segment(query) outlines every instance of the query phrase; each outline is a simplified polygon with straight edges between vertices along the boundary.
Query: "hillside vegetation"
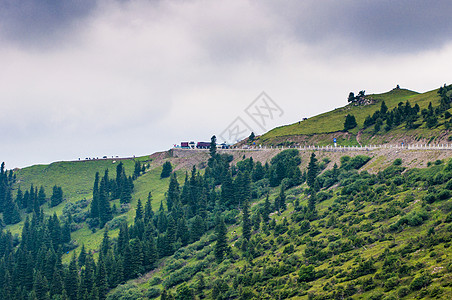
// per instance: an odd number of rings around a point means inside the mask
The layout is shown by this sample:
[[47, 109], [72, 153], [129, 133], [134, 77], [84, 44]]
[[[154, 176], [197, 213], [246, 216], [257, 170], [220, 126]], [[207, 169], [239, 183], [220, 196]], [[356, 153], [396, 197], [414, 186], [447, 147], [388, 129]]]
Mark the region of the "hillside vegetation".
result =
[[[367, 165], [369, 158], [365, 156], [347, 157], [343, 156], [340, 164], [322, 172], [331, 162], [326, 158], [321, 161], [313, 159], [301, 177], [309, 181], [309, 174], [313, 168], [315, 177], [310, 186], [305, 183], [293, 186], [293, 180], [283, 180], [283, 186], [272, 187], [271, 181], [253, 181], [250, 186], [253, 205], [248, 218], [243, 211], [232, 220], [227, 210], [222, 214], [228, 220], [227, 243], [229, 249], [220, 261], [217, 256], [218, 231], [207, 232], [200, 240], [176, 251], [174, 255], [162, 261], [159, 268], [150, 275], [119, 287], [110, 294], [111, 299], [124, 299], [120, 297], [151, 297], [163, 291], [165, 299], [188, 297], [215, 299], [287, 299], [340, 299], [349, 298], [374, 299], [429, 298], [451, 299], [452, 295], [451, 278], [452, 267], [450, 244], [452, 236], [452, 204], [450, 200], [452, 185], [452, 164], [439, 160], [429, 163], [429, 167], [422, 169], [406, 169], [399, 158], [374, 175], [360, 169]], [[255, 169], [247, 158], [241, 165], [248, 165], [250, 173]], [[248, 239], [245, 227], [250, 226], [251, 232]]]
[[[365, 129], [364, 122], [367, 116], [371, 116], [380, 109], [382, 102], [391, 110], [408, 101], [412, 107], [418, 105], [420, 110], [418, 114], [421, 115], [421, 111], [428, 108], [431, 102], [434, 108], [441, 104], [441, 97], [436, 89], [422, 94], [404, 89], [394, 89], [386, 93], [368, 95], [364, 98], [368, 100], [365, 104], [359, 105], [353, 103], [290, 125], [278, 127], [259, 137], [255, 142], [270, 145], [331, 145], [334, 137], [340, 145], [349, 145], [391, 143], [399, 143], [403, 141], [414, 143], [447, 142], [448, 135], [444, 131], [449, 129], [449, 125], [447, 125], [448, 115], [444, 116], [444, 111], [438, 114], [438, 122], [433, 126], [429, 127], [418, 118], [419, 127], [407, 129], [404, 123], [393, 127], [389, 130], [383, 130], [376, 132], [374, 126]], [[356, 120], [357, 126], [350, 130], [344, 131], [344, 122], [347, 115], [353, 115]]]
[[[0, 173], [0, 211], [4, 228], [0, 234], [0, 299], [65, 299], [74, 300], [97, 299], [432, 299], [452, 299], [452, 159], [448, 151], [378, 149], [371, 151], [332, 152], [271, 149], [263, 151], [221, 150], [211, 147], [208, 151], [172, 150], [134, 159], [109, 159], [55, 163], [8, 171], [2, 163]], [[327, 144], [334, 135], [340, 143], [391, 142], [400, 135], [418, 142], [444, 140], [451, 125], [450, 102], [452, 87], [445, 87], [421, 95], [411, 91], [396, 89], [386, 94], [363, 96], [344, 108], [289, 126], [278, 128], [259, 138], [258, 142], [291, 145], [310, 142]], [[347, 131], [343, 131], [345, 116], [349, 122]]]

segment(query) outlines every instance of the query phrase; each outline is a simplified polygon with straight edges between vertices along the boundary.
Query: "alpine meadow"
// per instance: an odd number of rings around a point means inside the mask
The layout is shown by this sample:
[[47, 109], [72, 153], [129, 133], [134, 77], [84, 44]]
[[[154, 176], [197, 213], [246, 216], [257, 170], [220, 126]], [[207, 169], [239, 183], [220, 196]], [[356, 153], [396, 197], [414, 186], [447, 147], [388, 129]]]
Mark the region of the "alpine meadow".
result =
[[[137, 158], [108, 158], [55, 163], [10, 170], [1, 164], [0, 205], [4, 227], [0, 237], [0, 291], [3, 299], [357, 299], [450, 299], [452, 295], [452, 247], [452, 171], [450, 123], [451, 86], [446, 85], [437, 90], [421, 94], [397, 88], [385, 94], [349, 96], [349, 104], [342, 108], [290, 125], [274, 129], [261, 136], [252, 136], [223, 150], [212, 136], [208, 149], [179, 147]], [[326, 141], [337, 135], [340, 145], [333, 146]]]

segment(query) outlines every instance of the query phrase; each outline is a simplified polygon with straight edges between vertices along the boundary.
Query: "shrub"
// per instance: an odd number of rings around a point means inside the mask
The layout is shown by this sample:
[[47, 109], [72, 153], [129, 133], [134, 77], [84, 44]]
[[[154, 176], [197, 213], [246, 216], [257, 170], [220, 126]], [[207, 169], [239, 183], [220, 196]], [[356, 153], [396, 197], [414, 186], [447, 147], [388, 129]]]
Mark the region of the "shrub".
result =
[[398, 291], [398, 295], [401, 299], [402, 298], [409, 294], [410, 292], [410, 290], [406, 287], [401, 287]]
[[400, 166], [402, 163], [402, 159], [398, 158], [394, 160], [393, 165], [398, 166]]
[[131, 284], [124, 284], [126, 285], [121, 285], [116, 288], [110, 295], [109, 293], [107, 300], [127, 300], [138, 299], [142, 299], [142, 295], [143, 296], [136, 286]]
[[354, 169], [358, 170], [359, 169], [371, 159], [370, 157], [362, 155], [358, 155], [352, 158], [351, 158], [347, 156], [341, 157], [340, 162], [341, 160], [341, 168], [346, 170], [350, 170]]
[[127, 221], [127, 217], [125, 216], [119, 216], [115, 218], [106, 223], [106, 226], [108, 226], [109, 230], [113, 230], [114, 229], [119, 228], [119, 227], [122, 223], [126, 223]]
[[428, 286], [431, 282], [431, 277], [426, 274], [422, 274], [420, 275], [415, 277], [410, 284], [410, 288], [412, 291], [416, 291]]
[[425, 194], [424, 199], [425, 201], [430, 204], [435, 202], [436, 200], [436, 196], [434, 194], [430, 193], [426, 195]]
[[440, 190], [438, 194], [438, 198], [441, 200], [445, 200], [450, 198], [451, 196], [451, 194], [449, 190]]
[[150, 299], [152, 299], [156, 298], [161, 295], [161, 290], [157, 288], [153, 287], [152, 287], [148, 289], [145, 295], [147, 297]]
[[300, 267], [299, 276], [299, 281], [302, 282], [309, 282], [315, 279], [315, 273], [314, 266], [312, 265], [307, 266], [303, 265]]
[[152, 286], [160, 284], [162, 281], [161, 277], [157, 276], [153, 276], [149, 281], [149, 284]]
[[452, 179], [448, 181], [445, 187], [446, 189], [451, 190], [452, 190]]

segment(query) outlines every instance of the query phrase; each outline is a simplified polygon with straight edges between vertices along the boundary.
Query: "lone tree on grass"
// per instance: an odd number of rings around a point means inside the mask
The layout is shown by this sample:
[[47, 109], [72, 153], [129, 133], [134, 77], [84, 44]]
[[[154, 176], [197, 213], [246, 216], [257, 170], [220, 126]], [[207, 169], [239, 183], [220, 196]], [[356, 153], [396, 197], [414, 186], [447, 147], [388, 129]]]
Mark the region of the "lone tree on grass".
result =
[[348, 114], [345, 119], [344, 126], [344, 131], [347, 131], [356, 127], [357, 125], [356, 119], [355, 119], [354, 115], [352, 115]]
[[163, 168], [161, 173], [160, 178], [165, 178], [169, 177], [172, 172], [172, 166], [170, 162], [168, 161], [163, 164]]

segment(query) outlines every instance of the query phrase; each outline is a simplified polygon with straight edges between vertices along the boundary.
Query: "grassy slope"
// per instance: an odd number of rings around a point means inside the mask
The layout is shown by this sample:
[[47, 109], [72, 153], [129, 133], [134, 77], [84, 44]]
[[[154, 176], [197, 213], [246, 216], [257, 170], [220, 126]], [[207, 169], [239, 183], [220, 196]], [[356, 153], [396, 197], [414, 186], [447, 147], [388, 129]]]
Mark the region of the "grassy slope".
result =
[[[49, 165], [37, 165], [21, 169], [15, 172], [18, 181], [14, 187], [16, 189], [20, 186], [23, 191], [29, 189], [32, 183], [36, 187], [43, 186], [45, 189], [47, 198], [51, 198], [52, 188], [55, 184], [62, 187], [64, 195], [65, 201], [59, 205], [53, 208], [49, 208], [47, 204], [42, 206], [45, 214], [52, 215], [54, 212], [60, 216], [66, 203], [73, 202], [84, 199], [91, 201], [92, 197], [92, 188], [96, 171], [102, 175], [107, 168], [111, 179], [114, 177], [116, 172], [116, 167], [119, 161], [109, 159], [107, 160], [75, 161], [73, 162], [56, 162]], [[126, 216], [129, 223], [134, 221], [133, 220], [138, 199], [142, 200], [143, 206], [147, 198], [150, 191], [153, 197], [153, 210], [158, 209], [168, 187], [169, 179], [160, 179], [161, 168], [160, 164], [152, 164], [150, 169], [135, 181], [135, 191], [132, 196], [131, 209], [126, 213], [116, 217]], [[102, 239], [104, 229], [94, 233], [89, 229], [86, 223], [82, 223], [83, 227], [72, 233], [72, 237], [79, 245], [84, 244], [89, 249], [97, 249]], [[132, 175], [134, 167], [134, 159], [122, 160], [127, 175]], [[19, 223], [5, 228], [15, 234], [20, 234], [23, 227], [23, 221]], [[148, 156], [136, 158], [135, 159], [144, 162], [151, 162]], [[110, 237], [115, 237], [119, 230], [117, 229], [110, 232]], [[116, 204], [119, 209], [120, 205], [119, 200], [113, 200], [110, 205]], [[25, 215], [22, 211], [22, 220], [25, 220]], [[80, 251], [78, 247], [75, 251]]]
[[371, 115], [380, 108], [381, 101], [385, 101], [388, 108], [391, 109], [397, 106], [399, 102], [410, 101], [411, 105], [418, 104], [421, 109], [426, 108], [431, 101], [434, 106], [439, 104], [439, 98], [437, 94], [437, 90], [435, 90], [420, 94], [409, 90], [402, 89], [400, 90], [393, 90], [386, 93], [370, 95], [366, 96], [378, 101], [374, 104], [365, 106], [354, 106], [348, 105], [313, 117], [299, 123], [295, 123], [287, 126], [278, 127], [266, 133], [259, 138], [260, 141], [270, 143], [277, 138], [298, 135], [309, 135], [331, 133], [343, 130], [343, 126], [346, 114], [350, 114], [354, 115], [359, 126], [350, 132], [355, 134], [361, 129], [366, 116]]
[[[242, 252], [232, 246], [233, 255], [237, 258], [233, 260], [226, 259], [220, 264], [211, 261], [207, 268], [203, 270], [205, 283], [209, 286], [218, 278], [230, 279], [240, 275], [240, 270], [244, 267], [279, 265], [291, 257], [303, 258], [307, 238], [316, 241], [324, 240], [332, 236], [342, 237], [342, 226], [358, 229], [366, 223], [371, 223], [373, 227], [370, 231], [358, 230], [357, 236], [361, 238], [379, 236], [381, 232], [386, 232], [389, 225], [396, 223], [400, 215], [372, 223], [369, 216], [370, 212], [385, 211], [395, 203], [407, 203], [406, 207], [402, 208], [402, 215], [423, 209], [424, 205], [421, 200], [428, 191], [415, 189], [409, 189], [405, 190], [399, 187], [399, 191], [392, 196], [393, 200], [381, 203], [367, 203], [362, 209], [355, 209], [355, 205], [351, 202], [347, 205], [345, 211], [338, 218], [338, 223], [333, 226], [325, 226], [328, 221], [329, 216], [325, 217], [339, 195], [318, 204], [319, 216], [318, 220], [311, 222], [311, 231], [298, 236], [289, 234], [292, 229], [296, 231], [299, 224], [293, 221], [289, 221], [289, 231], [279, 236], [290, 243], [295, 245], [295, 251], [290, 254], [284, 253], [285, 242], [278, 242], [278, 236], [273, 234], [267, 235], [260, 230], [253, 233], [265, 245], [274, 243], [276, 247], [264, 250], [264, 254], [250, 262], [242, 256]], [[387, 237], [376, 241], [370, 245], [366, 245], [333, 257], [316, 266], [315, 271], [336, 269], [337, 279], [323, 277], [303, 286], [297, 284], [298, 271], [282, 276], [275, 276], [275, 281], [280, 282], [288, 288], [293, 287], [298, 290], [304, 291], [301, 296], [295, 296], [290, 299], [308, 299], [308, 293], [325, 294], [324, 287], [334, 281], [345, 289], [351, 281], [345, 280], [339, 276], [342, 272], [348, 272], [357, 267], [361, 259], [374, 259], [377, 269], [381, 269], [383, 262], [379, 257], [387, 249], [393, 252], [404, 248], [412, 238], [427, 236], [428, 228], [435, 228], [435, 231], [445, 226], [444, 221], [445, 214], [441, 211], [448, 201], [438, 201], [429, 207], [433, 212], [428, 220], [421, 226], [407, 226], [400, 232], [386, 233]], [[182, 263], [176, 270], [189, 269], [201, 260], [213, 260], [213, 246], [209, 241], [209, 237], [204, 236], [201, 241], [180, 250], [173, 256], [162, 260], [159, 268], [148, 277], [128, 282], [138, 290], [145, 291], [151, 287], [163, 289], [161, 282], [167, 280], [175, 271], [172, 266], [177, 260]], [[452, 291], [447, 283], [450, 279], [450, 271], [446, 271], [451, 264], [452, 250], [447, 243], [440, 243], [430, 248], [426, 247], [408, 256], [409, 264], [413, 266], [423, 264], [421, 271], [412, 272], [416, 274], [425, 270], [429, 275], [439, 270], [439, 275], [427, 289], [430, 293], [435, 289], [441, 290], [440, 299], [452, 299]], [[307, 199], [301, 192], [307, 186], [304, 185], [287, 190], [288, 209], [280, 215], [274, 213], [272, 217], [279, 223], [285, 218], [289, 220], [294, 212], [293, 201], [298, 198], [302, 205], [307, 205]], [[398, 285], [390, 291], [386, 291], [381, 287], [377, 287], [369, 292], [361, 291], [353, 295], [352, 299], [368, 299], [373, 295], [393, 295], [397, 298]], [[241, 236], [241, 225], [235, 225], [228, 228], [229, 245], [233, 245], [236, 238]], [[195, 290], [199, 278], [195, 276], [186, 282]], [[410, 283], [414, 275], [399, 279], [404, 286]], [[270, 195], [271, 202], [278, 196], [279, 191], [276, 187]], [[321, 233], [310, 237], [309, 233], [318, 228]], [[410, 294], [407, 298], [419, 297], [422, 291]], [[364, 221], [353, 223], [354, 218], [364, 216]], [[361, 276], [360, 280], [368, 279], [376, 275], [375, 274]], [[263, 204], [264, 199], [259, 199], [256, 204]], [[253, 212], [257, 209], [259, 205], [253, 205]], [[152, 278], [161, 278], [161, 280], [152, 280]], [[259, 272], [263, 271], [264, 267], [260, 267]], [[384, 276], [379, 270], [377, 274]], [[174, 293], [176, 288], [171, 289]]]

